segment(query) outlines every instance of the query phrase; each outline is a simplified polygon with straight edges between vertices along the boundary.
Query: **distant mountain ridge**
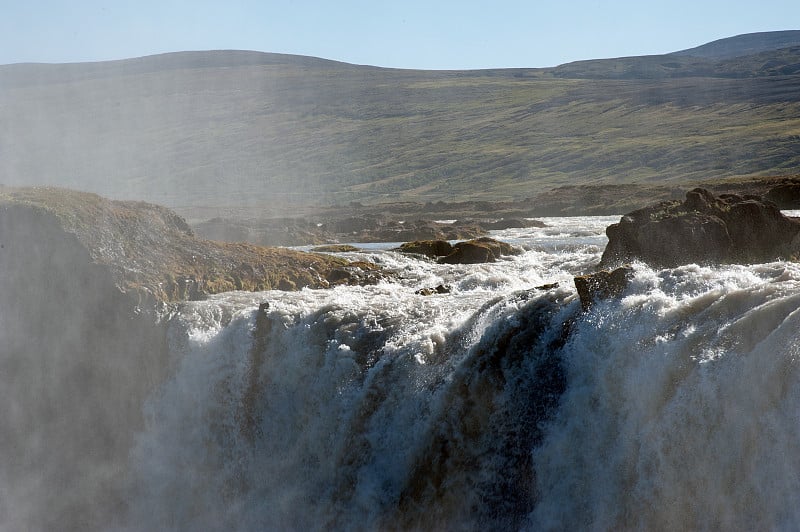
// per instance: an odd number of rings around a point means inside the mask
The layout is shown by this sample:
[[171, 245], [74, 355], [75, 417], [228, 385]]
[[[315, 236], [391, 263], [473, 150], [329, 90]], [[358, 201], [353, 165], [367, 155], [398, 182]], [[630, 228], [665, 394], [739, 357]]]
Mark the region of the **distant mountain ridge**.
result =
[[[404, 70], [362, 66], [309, 57], [241, 51], [180, 52], [111, 62], [64, 64], [23, 64], [0, 66], [0, 182], [9, 185], [53, 185], [94, 192], [118, 199], [141, 199], [166, 205], [190, 217], [209, 217], [243, 211], [292, 213], [297, 206], [348, 202], [502, 200], [530, 197], [563, 185], [640, 183], [679, 184], [708, 178], [800, 174], [800, 30], [734, 37], [675, 54], [576, 62], [551, 68], [438, 71]], [[728, 57], [746, 49], [757, 53]]]
[[552, 69], [553, 74], [560, 77], [587, 79], [648, 79], [707, 76], [714, 77], [752, 77], [789, 74], [800, 71], [800, 30], [748, 34], [722, 39], [697, 47], [667, 54], [578, 61], [561, 65]]
[[700, 46], [672, 53], [671, 55], [691, 56], [709, 59], [729, 59], [792, 47], [800, 46], [800, 30], [787, 30], [785, 31], [762, 32], [746, 34], [717, 40]]
[[19, 86], [91, 79], [138, 75], [162, 71], [201, 69], [230, 68], [276, 65], [293, 65], [299, 68], [317, 68], [330, 66], [358, 68], [355, 65], [316, 57], [242, 50], [214, 50], [212, 51], [191, 51], [173, 52], [134, 58], [98, 62], [49, 64], [45, 63], [20, 63], [0, 66], [0, 80]]

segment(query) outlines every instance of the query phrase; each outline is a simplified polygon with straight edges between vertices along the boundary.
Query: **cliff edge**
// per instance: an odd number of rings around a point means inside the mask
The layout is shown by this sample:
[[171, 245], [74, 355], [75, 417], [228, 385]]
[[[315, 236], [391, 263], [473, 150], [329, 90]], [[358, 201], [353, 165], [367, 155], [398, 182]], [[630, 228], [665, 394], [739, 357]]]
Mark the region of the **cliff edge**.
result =
[[0, 530], [115, 530], [125, 517], [128, 454], [137, 431], [144, 427], [143, 408], [146, 399], [170, 376], [177, 362], [168, 345], [170, 321], [163, 312], [165, 304], [232, 289], [255, 290], [325, 286], [342, 282], [364, 282], [364, 277], [377, 274], [368, 263], [352, 265], [340, 258], [244, 244], [226, 244], [196, 239], [184, 220], [167, 209], [146, 203], [111, 201], [92, 194], [49, 188], [0, 188], [0, 457]]

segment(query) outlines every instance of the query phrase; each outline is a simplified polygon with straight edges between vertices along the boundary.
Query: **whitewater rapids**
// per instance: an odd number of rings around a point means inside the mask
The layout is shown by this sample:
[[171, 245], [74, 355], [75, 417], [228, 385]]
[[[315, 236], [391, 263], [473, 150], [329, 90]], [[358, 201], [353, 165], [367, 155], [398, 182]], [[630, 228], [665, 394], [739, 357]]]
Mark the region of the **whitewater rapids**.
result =
[[[350, 259], [371, 260], [398, 274], [397, 280], [372, 286], [294, 292], [229, 293], [184, 305], [170, 332], [171, 349], [181, 358], [174, 375], [146, 404], [146, 429], [139, 434], [130, 457], [129, 506], [125, 530], [486, 529], [564, 530], [669, 529], [794, 529], [800, 522], [800, 313], [800, 266], [789, 262], [717, 267], [691, 265], [663, 271], [635, 264], [635, 277], [622, 296], [582, 312], [571, 279], [596, 265], [605, 245], [604, 228], [617, 217], [543, 219], [549, 227], [501, 231], [492, 235], [527, 249], [524, 254], [487, 265], [444, 266], [378, 248], [347, 255]], [[452, 293], [420, 297], [415, 290], [449, 284]]]

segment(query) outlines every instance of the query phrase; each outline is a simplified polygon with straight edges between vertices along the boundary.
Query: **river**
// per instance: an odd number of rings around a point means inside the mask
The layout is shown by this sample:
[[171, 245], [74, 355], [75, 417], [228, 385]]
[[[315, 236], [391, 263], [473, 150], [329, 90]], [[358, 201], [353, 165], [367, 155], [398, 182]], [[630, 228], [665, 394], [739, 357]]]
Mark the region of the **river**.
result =
[[[523, 254], [484, 265], [449, 266], [402, 255], [379, 246], [344, 255], [351, 260], [372, 260], [397, 276], [374, 286], [262, 293], [231, 292], [183, 305], [170, 330], [170, 348], [180, 361], [173, 377], [146, 402], [146, 429], [138, 434], [130, 456], [129, 507], [122, 530], [493, 529], [556, 530], [677, 529], [793, 529], [800, 521], [800, 312], [800, 265], [787, 262], [712, 267], [693, 265], [659, 271], [635, 263], [633, 280], [619, 299], [600, 302], [583, 313], [571, 279], [596, 265], [606, 243], [604, 228], [619, 217], [543, 218], [548, 227], [499, 231], [491, 235], [526, 249]], [[421, 296], [415, 291], [440, 285], [450, 286], [450, 293]]]

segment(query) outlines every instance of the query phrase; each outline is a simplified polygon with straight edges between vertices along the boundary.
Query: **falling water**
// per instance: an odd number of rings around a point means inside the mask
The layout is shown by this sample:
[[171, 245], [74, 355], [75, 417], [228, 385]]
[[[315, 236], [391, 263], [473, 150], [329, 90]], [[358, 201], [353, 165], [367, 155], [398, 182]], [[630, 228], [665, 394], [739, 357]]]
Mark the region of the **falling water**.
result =
[[[524, 254], [486, 265], [446, 266], [381, 249], [351, 253], [348, 258], [373, 260], [397, 276], [376, 286], [261, 293], [232, 292], [184, 305], [169, 327], [170, 350], [177, 361], [173, 375], [146, 400], [144, 428], [135, 436], [125, 477], [126, 505], [118, 520], [120, 530], [481, 529], [792, 529], [800, 520], [796, 494], [800, 491], [800, 314], [800, 265], [786, 262], [744, 266], [711, 267], [692, 265], [658, 271], [637, 263], [632, 281], [619, 299], [603, 301], [582, 312], [571, 278], [596, 264], [605, 243], [603, 231], [612, 218], [547, 219], [548, 228], [503, 231], [494, 235], [524, 248]], [[418, 288], [449, 285], [450, 293], [421, 296]]]

